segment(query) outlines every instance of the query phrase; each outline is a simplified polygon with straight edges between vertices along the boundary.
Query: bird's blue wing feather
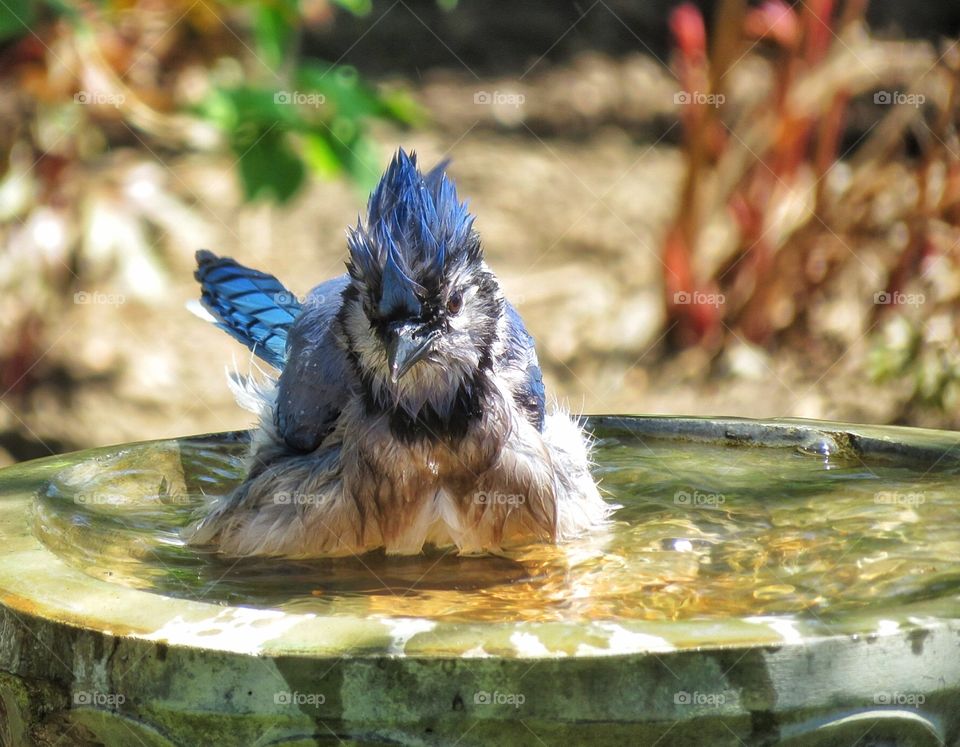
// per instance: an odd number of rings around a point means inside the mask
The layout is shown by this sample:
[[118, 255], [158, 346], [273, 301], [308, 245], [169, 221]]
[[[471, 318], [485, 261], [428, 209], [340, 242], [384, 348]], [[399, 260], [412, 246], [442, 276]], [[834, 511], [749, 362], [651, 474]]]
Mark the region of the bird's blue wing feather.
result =
[[527, 330], [518, 312], [511, 304], [507, 303], [505, 308], [508, 338], [505, 355], [508, 365], [517, 366], [525, 373], [521, 387], [515, 394], [516, 402], [527, 414], [531, 422], [540, 432], [543, 428], [545, 415], [545, 391], [542, 374], [536, 353], [534, 340]]
[[303, 309], [299, 301], [273, 276], [241, 265], [231, 258], [222, 258], [206, 250], [200, 250], [196, 255], [198, 266], [194, 276], [201, 285], [201, 304], [216, 318], [216, 325], [247, 346], [256, 354], [272, 366], [282, 370], [286, 359], [286, 347], [288, 331]]
[[291, 448], [304, 452], [316, 449], [335, 424], [341, 409], [349, 394], [350, 368], [346, 354], [337, 341], [333, 328], [333, 322], [342, 305], [342, 293], [349, 283], [349, 277], [344, 275], [317, 286], [310, 294], [304, 306], [304, 311], [290, 329], [288, 344], [288, 359], [279, 379], [276, 414], [276, 424], [280, 434]]

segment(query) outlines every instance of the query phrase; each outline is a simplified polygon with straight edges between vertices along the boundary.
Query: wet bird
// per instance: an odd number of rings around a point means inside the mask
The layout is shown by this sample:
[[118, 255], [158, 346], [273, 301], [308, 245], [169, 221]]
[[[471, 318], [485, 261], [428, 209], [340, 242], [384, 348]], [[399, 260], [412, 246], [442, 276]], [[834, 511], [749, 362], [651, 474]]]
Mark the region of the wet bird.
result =
[[559, 542], [602, 524], [610, 512], [589, 471], [589, 438], [575, 419], [558, 408], [548, 409], [533, 340], [484, 259], [474, 221], [441, 164], [423, 175], [414, 155], [399, 150], [369, 199], [366, 218], [348, 231], [348, 273], [318, 285], [301, 301], [272, 276], [202, 250], [197, 255], [202, 304], [215, 323], [281, 372], [277, 380], [259, 388], [251, 377], [240, 377], [238, 398], [261, 412], [242, 485], [219, 499], [191, 531], [192, 544], [212, 544], [224, 555], [310, 557], [354, 554], [381, 548], [390, 554], [417, 554], [427, 545], [458, 548], [461, 553], [495, 552], [527, 542]]

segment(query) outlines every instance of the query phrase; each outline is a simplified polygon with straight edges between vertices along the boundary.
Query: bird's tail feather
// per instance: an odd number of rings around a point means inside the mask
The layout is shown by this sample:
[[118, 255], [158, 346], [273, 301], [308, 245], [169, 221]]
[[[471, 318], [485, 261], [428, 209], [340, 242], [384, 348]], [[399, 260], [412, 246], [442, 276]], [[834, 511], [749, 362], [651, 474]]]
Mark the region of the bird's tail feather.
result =
[[241, 265], [231, 258], [219, 257], [206, 249], [196, 253], [198, 266], [194, 276], [201, 285], [201, 304], [214, 318], [216, 325], [247, 346], [257, 355], [274, 367], [282, 369], [286, 356], [286, 341], [289, 328], [300, 312], [302, 307], [298, 299], [273, 276]]
[[276, 391], [277, 379], [275, 375], [261, 367], [254, 358], [251, 352], [247, 368], [248, 373], [242, 373], [235, 357], [232, 365], [225, 368], [228, 386], [232, 393], [237, 404], [242, 408], [256, 415], [262, 415], [266, 409], [274, 406], [276, 398]]

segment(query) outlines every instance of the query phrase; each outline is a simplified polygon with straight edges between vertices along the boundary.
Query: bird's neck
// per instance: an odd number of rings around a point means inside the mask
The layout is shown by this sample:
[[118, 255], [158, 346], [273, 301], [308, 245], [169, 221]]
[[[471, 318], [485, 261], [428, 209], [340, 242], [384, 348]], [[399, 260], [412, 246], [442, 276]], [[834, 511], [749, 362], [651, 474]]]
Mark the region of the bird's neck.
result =
[[371, 417], [387, 417], [392, 434], [401, 441], [411, 442], [424, 440], [442, 442], [458, 442], [466, 435], [472, 425], [482, 418], [490, 396], [491, 387], [485, 374], [481, 370], [472, 378], [461, 382], [453, 394], [440, 403], [429, 397], [417, 407], [410, 407], [409, 403], [397, 401], [395, 394], [383, 389], [376, 393], [373, 386], [364, 385], [363, 398], [367, 415]]
[[418, 364], [398, 383], [392, 382], [385, 361], [373, 351], [377, 342], [367, 334], [368, 323], [359, 306], [357, 290], [351, 286], [344, 294], [344, 304], [337, 318], [337, 334], [355, 375], [355, 392], [360, 395], [367, 418], [387, 418], [392, 435], [403, 441], [434, 440], [440, 442], [457, 442], [468, 432], [472, 424], [481, 420], [497, 388], [491, 379], [493, 346], [492, 341], [484, 347], [477, 362], [467, 372], [453, 365], [445, 367]]

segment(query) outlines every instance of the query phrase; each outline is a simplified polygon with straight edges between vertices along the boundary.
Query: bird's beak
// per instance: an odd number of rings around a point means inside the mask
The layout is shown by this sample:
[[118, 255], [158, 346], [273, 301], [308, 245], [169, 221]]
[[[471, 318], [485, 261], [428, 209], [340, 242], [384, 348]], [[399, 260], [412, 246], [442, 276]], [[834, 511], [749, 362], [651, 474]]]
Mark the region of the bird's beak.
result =
[[418, 362], [424, 358], [431, 352], [436, 334], [430, 333], [420, 336], [416, 334], [422, 330], [416, 325], [405, 324], [391, 330], [387, 343], [387, 355], [391, 379], [394, 384], [401, 378]]

